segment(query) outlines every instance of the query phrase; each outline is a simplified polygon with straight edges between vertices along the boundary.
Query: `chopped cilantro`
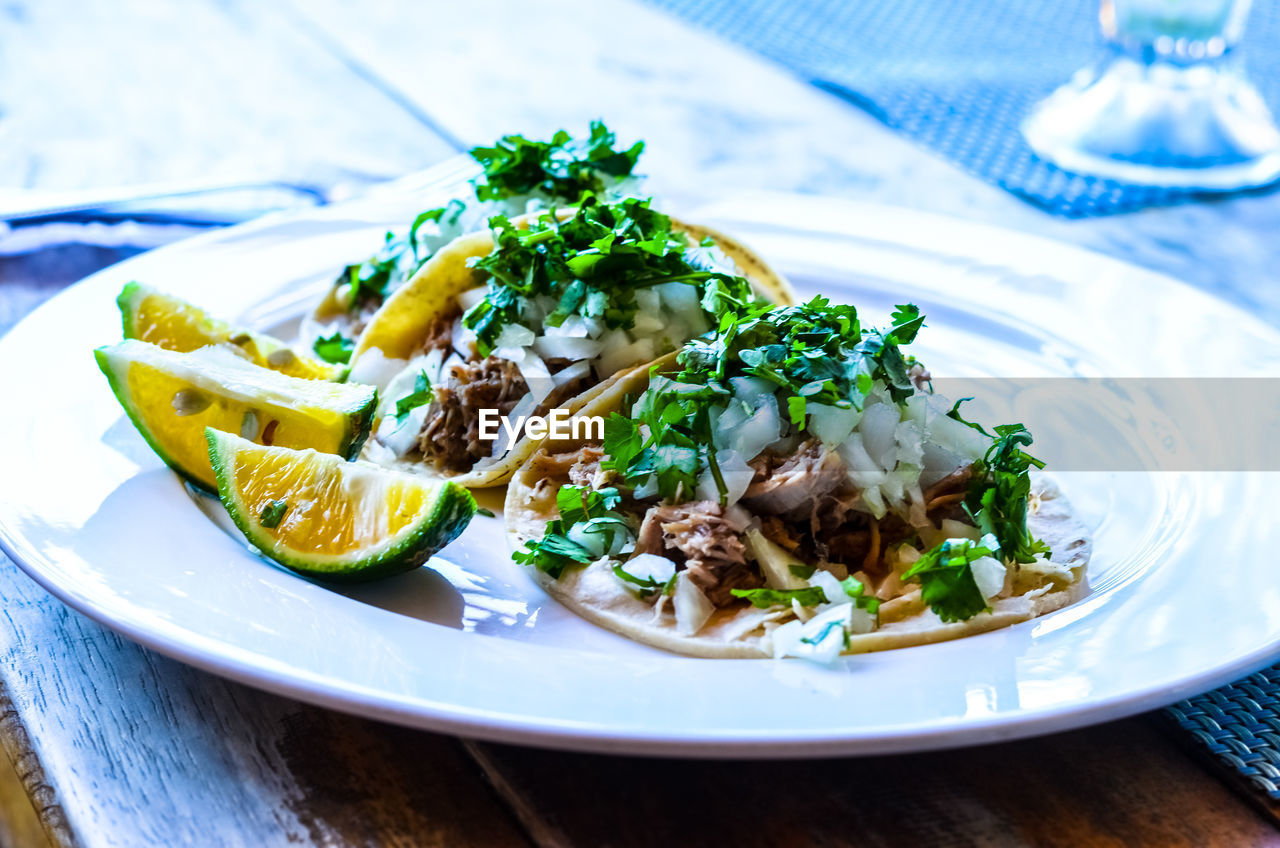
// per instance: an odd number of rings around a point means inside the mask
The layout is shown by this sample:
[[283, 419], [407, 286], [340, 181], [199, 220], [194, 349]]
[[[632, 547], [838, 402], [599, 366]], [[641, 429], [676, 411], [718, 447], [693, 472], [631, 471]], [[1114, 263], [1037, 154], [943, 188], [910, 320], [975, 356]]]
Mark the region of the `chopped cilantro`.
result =
[[504, 327], [521, 321], [530, 298], [550, 296], [558, 305], [544, 320], [545, 326], [558, 327], [573, 314], [597, 320], [612, 329], [632, 327], [638, 307], [634, 291], [663, 283], [678, 282], [698, 287], [702, 305], [712, 322], [753, 300], [749, 283], [743, 278], [699, 266], [686, 252], [690, 246], [688, 238], [672, 230], [671, 218], [651, 208], [648, 200], [631, 198], [610, 204], [588, 194], [570, 219], [562, 221], [549, 212], [528, 223], [528, 230], [516, 228], [505, 216], [494, 216], [489, 223], [496, 242], [491, 253], [471, 261], [471, 266], [488, 276], [486, 296], [464, 314], [463, 324], [475, 333], [480, 354], [489, 355]]
[[603, 177], [620, 178], [631, 174], [645, 145], [641, 140], [624, 150], [615, 149], [616, 137], [601, 121], [591, 121], [588, 138], [575, 138], [562, 129], [548, 142], [530, 140], [520, 135], [505, 135], [490, 147], [476, 147], [469, 152], [484, 168], [483, 180], [477, 182], [475, 188], [477, 199], [494, 200], [538, 192], [575, 202], [586, 192], [599, 193], [606, 187]]
[[370, 301], [380, 303], [387, 294], [388, 286], [394, 277], [406, 276], [400, 266], [403, 257], [410, 252], [407, 239], [397, 237], [393, 232], [386, 232], [383, 245], [378, 252], [364, 262], [347, 266], [339, 277], [337, 282], [349, 284], [351, 288], [350, 307], [354, 312]]
[[845, 648], [850, 647], [850, 642], [849, 635], [844, 626], [844, 622], [837, 620], [829, 621], [816, 635], [802, 637], [800, 642], [811, 645], [818, 645], [825, 641], [829, 638], [833, 631], [839, 630]]
[[[502, 201], [539, 191], [552, 202], [575, 206], [588, 193], [599, 193], [607, 188], [604, 177], [619, 179], [631, 174], [645, 143], [637, 142], [625, 150], [614, 150], [615, 136], [602, 122], [593, 121], [588, 138], [574, 138], [562, 129], [548, 142], [531, 140], [519, 135], [504, 136], [492, 147], [475, 147], [470, 154], [485, 170], [472, 184], [476, 201]], [[418, 235], [422, 227], [429, 222], [455, 224], [468, 203], [454, 198], [445, 206], [429, 209], [416, 216], [405, 237], [387, 232], [383, 246], [370, 259], [345, 267], [336, 283], [351, 285], [350, 311], [354, 312], [370, 304], [379, 304], [390, 291], [413, 275], [430, 256]]]
[[924, 324], [924, 317], [916, 306], [912, 304], [899, 304], [891, 316], [892, 326], [889, 332], [899, 344], [908, 344], [912, 342], [920, 329]]
[[480, 515], [491, 518], [495, 517], [495, 513], [491, 510], [483, 507], [479, 507], [475, 512]]
[[288, 509], [288, 504], [286, 500], [281, 499], [270, 502], [264, 506], [260, 514], [259, 524], [263, 527], [269, 529], [274, 529], [279, 525]]
[[623, 564], [613, 564], [613, 572], [619, 579], [636, 587], [641, 598], [647, 598], [657, 594], [670, 595], [673, 591], [676, 578], [676, 573], [667, 580], [661, 582], [651, 576], [643, 578], [636, 576], [625, 570]]
[[735, 597], [746, 599], [756, 608], [766, 608], [777, 605], [790, 605], [794, 600], [806, 607], [814, 607], [828, 601], [821, 587], [807, 587], [798, 589], [772, 589], [768, 588], [750, 589], [732, 589], [731, 593]]
[[880, 599], [865, 594], [865, 588], [863, 583], [852, 576], [848, 576], [841, 582], [841, 586], [846, 595], [854, 600], [854, 604], [857, 608], [865, 610], [873, 615], [877, 614], [880, 604]]
[[415, 380], [414, 392], [396, 401], [395, 417], [398, 423], [402, 422], [412, 410], [431, 403], [434, 399], [434, 393], [431, 387], [429, 379], [424, 371], [420, 371]]
[[336, 364], [348, 364], [354, 348], [354, 340], [345, 336], [339, 331], [335, 331], [331, 336], [317, 338], [313, 344], [313, 351], [324, 361]]
[[429, 222], [437, 223], [447, 218], [450, 225], [456, 224], [459, 217], [466, 207], [466, 202], [456, 198], [450, 200], [446, 207], [439, 207], [425, 211], [416, 216], [408, 232], [407, 245], [411, 250], [413, 258], [413, 264], [407, 268], [403, 268], [406, 277], [411, 274], [427, 259], [431, 257], [427, 254], [420, 253], [423, 249], [417, 234], [422, 226]]
[[[616, 413], [606, 422], [603, 466], [618, 471], [629, 485], [640, 486], [654, 479], [658, 495], [670, 501], [693, 498], [701, 468], [708, 468], [723, 500], [726, 495], [713, 441], [714, 423], [732, 398], [730, 379], [740, 376], [760, 378], [775, 386], [779, 404], [794, 432], [806, 429], [810, 403], [858, 409], [877, 384], [886, 388], [897, 403], [916, 393], [907, 373], [911, 359], [901, 354], [898, 333], [912, 337], [923, 320], [915, 306], [900, 306], [893, 330], [886, 333], [862, 327], [853, 306], [834, 305], [820, 296], [800, 306], [770, 308], [767, 304], [753, 304], [721, 314], [716, 331], [686, 343], [678, 356], [683, 370], [673, 376], [655, 375], [628, 417]], [[640, 436], [642, 425], [648, 429], [647, 439]]]
[[[765, 588], [745, 590], [739, 589], [730, 590], [733, 596], [749, 600], [756, 608], [765, 608], [776, 605], [790, 605], [793, 600], [798, 601], [802, 606], [812, 607], [833, 601], [819, 585], [796, 589], [777, 589]], [[875, 615], [879, 606], [879, 600], [865, 595], [863, 584], [855, 578], [848, 577], [840, 583], [844, 593], [854, 600], [854, 605]], [[814, 572], [811, 568], [810, 575]]]
[[953, 622], [966, 620], [988, 609], [988, 604], [978, 587], [972, 572], [971, 563], [980, 557], [996, 557], [998, 552], [970, 540], [946, 540], [924, 554], [902, 575], [903, 582], [920, 582], [922, 589], [922, 596], [926, 604], [943, 622]]
[[[565, 568], [575, 564], [587, 564], [599, 558], [584, 546], [565, 535], [568, 530], [580, 524], [595, 525], [588, 527], [586, 532], [597, 532], [611, 534], [626, 525], [625, 518], [613, 509], [620, 503], [621, 497], [616, 489], [609, 488], [593, 491], [587, 487], [563, 485], [557, 493], [558, 518], [549, 522], [541, 540], [531, 540], [520, 550], [513, 553], [513, 559], [520, 564], [532, 565], [554, 578], [559, 578]], [[606, 549], [613, 538], [606, 534]]]
[[1023, 424], [1000, 425], [994, 428], [994, 434], [960, 416], [960, 406], [970, 398], [957, 400], [948, 415], [993, 440], [978, 468], [964, 503], [964, 508], [981, 532], [994, 535], [1004, 556], [1015, 562], [1031, 563], [1037, 555], [1051, 553], [1047, 544], [1031, 535], [1027, 523], [1028, 501], [1030, 493], [1030, 467], [1043, 468], [1044, 463], [1021, 449], [1032, 444], [1032, 436]]

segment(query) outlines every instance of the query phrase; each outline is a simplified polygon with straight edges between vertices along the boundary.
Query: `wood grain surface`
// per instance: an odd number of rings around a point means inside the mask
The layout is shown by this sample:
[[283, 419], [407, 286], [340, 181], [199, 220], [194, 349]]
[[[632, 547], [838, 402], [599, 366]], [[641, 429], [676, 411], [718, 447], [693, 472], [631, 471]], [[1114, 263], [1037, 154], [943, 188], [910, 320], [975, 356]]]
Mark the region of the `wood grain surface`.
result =
[[[471, 743], [469, 748], [539, 844], [639, 846], [723, 844], [741, 846], [971, 846], [1221, 846], [1279, 844], [1280, 833], [1167, 743], [1146, 719], [1133, 719], [1045, 738], [938, 753], [811, 762], [686, 762], [573, 755]], [[568, 803], [561, 796], [571, 786], [575, 799]]]
[[[758, 59], [635, 3], [491, 0], [482, 11], [456, 3], [220, 2], [0, 2], [1, 181], [10, 186], [61, 187], [219, 174], [362, 182], [418, 168], [505, 131], [545, 132], [603, 116], [624, 136], [649, 140], [644, 166], [673, 195], [684, 185], [798, 190], [859, 197], [980, 219], [1089, 246], [1190, 280], [1275, 320], [1280, 316], [1280, 271], [1272, 238], [1280, 219], [1277, 196], [1256, 196], [1096, 221], [1058, 222], [902, 140], [861, 112]], [[71, 612], [0, 558], [0, 741], [53, 843], [84, 846], [189, 845], [976, 845], [1265, 845], [1278, 841], [1275, 826], [1145, 718], [1040, 739], [944, 753], [821, 762], [716, 763], [587, 756], [467, 742], [353, 718], [254, 691], [160, 657]], [[0, 259], [0, 331], [43, 298], [122, 253], [73, 245]], [[40, 843], [21, 805], [0, 779], [0, 837], [19, 847]]]

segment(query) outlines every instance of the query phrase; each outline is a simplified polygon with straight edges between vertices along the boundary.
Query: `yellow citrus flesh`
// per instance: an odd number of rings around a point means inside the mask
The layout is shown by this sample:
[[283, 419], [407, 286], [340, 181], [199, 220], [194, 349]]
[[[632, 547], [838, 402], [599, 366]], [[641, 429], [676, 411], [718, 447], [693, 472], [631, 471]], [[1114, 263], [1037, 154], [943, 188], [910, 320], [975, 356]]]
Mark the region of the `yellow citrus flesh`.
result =
[[332, 462], [330, 457], [311, 452], [293, 455], [248, 447], [238, 450], [232, 478], [244, 511], [257, 523], [269, 505], [285, 500], [285, 512], [275, 528], [261, 527], [261, 531], [278, 545], [305, 556], [347, 556], [386, 542], [423, 517], [434, 501], [434, 490], [414, 480], [349, 463]]
[[134, 302], [131, 337], [175, 351], [186, 352], [208, 345], [227, 341], [231, 334], [230, 326], [209, 316], [202, 310], [177, 298], [155, 292], [148, 292]]
[[214, 491], [217, 483], [208, 455], [205, 428], [237, 434], [256, 442], [296, 449], [313, 449], [347, 458], [356, 454], [368, 433], [376, 400], [376, 389], [370, 386], [293, 378], [260, 367], [221, 347], [206, 347], [190, 353], [173, 352], [135, 339], [97, 349], [94, 354], [120, 403], [144, 437], [166, 463], [200, 485]]
[[262, 334], [236, 329], [224, 322], [211, 317], [203, 310], [180, 299], [131, 283], [121, 295], [120, 305], [125, 314], [125, 337], [147, 342], [169, 350], [187, 353], [212, 344], [228, 344], [239, 348], [255, 364], [290, 376], [308, 379], [333, 379], [340, 375], [341, 368], [312, 358], [299, 356], [281, 341]]
[[[239, 399], [221, 396], [195, 387], [188, 381], [146, 364], [134, 363], [129, 368], [127, 377], [130, 396], [141, 413], [150, 432], [163, 443], [171, 458], [212, 488], [217, 485], [210, 465], [204, 431], [206, 426], [228, 432], [238, 433], [253, 440], [293, 448], [323, 447], [338, 450], [347, 432], [346, 416], [325, 409], [298, 410], [266, 405], [256, 406]], [[179, 392], [196, 393], [187, 403], [196, 404], [209, 403], [205, 410], [186, 415], [179, 415], [174, 404]]]

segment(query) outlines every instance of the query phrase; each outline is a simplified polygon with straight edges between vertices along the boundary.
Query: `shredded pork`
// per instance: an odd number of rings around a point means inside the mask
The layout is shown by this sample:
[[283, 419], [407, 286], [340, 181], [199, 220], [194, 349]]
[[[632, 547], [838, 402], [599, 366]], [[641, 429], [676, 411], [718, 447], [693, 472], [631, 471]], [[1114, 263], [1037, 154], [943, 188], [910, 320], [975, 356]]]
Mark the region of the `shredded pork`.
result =
[[528, 387], [515, 364], [505, 359], [491, 356], [482, 360], [457, 364], [450, 367], [448, 380], [433, 388], [434, 398], [426, 416], [423, 429], [418, 438], [418, 446], [424, 457], [440, 469], [455, 472], [466, 472], [478, 461], [491, 453], [494, 442], [480, 439], [479, 421], [480, 409], [493, 409], [503, 416], [509, 414], [519, 400], [527, 394]]
[[453, 347], [454, 326], [461, 313], [457, 308], [444, 311], [436, 314], [429, 325], [424, 336], [422, 351], [427, 352], [434, 350], [441, 350], [447, 354]]
[[735, 510], [726, 511], [715, 501], [699, 501], [675, 505], [662, 505], [651, 507], [646, 514], [640, 528], [636, 549], [637, 553], [651, 553], [668, 557], [685, 567], [692, 582], [701, 589], [713, 605], [721, 608], [737, 600], [731, 594], [733, 589], [759, 588], [764, 581], [758, 570], [747, 563], [745, 545], [742, 536], [747, 524], [746, 516]]
[[816, 439], [808, 439], [796, 451], [782, 456], [767, 451], [748, 463], [755, 471], [755, 476], [743, 496], [743, 503], [758, 514], [777, 515], [809, 510], [814, 502], [848, 483], [843, 461]]

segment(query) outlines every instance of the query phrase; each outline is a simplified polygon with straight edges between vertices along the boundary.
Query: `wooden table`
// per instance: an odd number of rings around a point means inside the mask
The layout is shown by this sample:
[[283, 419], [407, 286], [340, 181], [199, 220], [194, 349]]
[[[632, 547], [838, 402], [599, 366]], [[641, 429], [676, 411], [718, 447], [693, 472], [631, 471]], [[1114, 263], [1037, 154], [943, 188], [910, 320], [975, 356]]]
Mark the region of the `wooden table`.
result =
[[[1274, 320], [1280, 320], [1280, 195], [1260, 195], [1107, 219], [1070, 222], [1051, 218], [892, 134], [862, 112], [766, 63], [643, 6], [620, 0], [574, 3], [491, 0], [481, 11], [451, 2], [369, 7], [324, 0], [281, 4], [203, 0], [165, 6], [143, 1], [10, 0], [0, 8], [2, 54], [0, 184], [47, 188], [196, 176], [277, 177], [356, 184], [415, 170], [511, 129], [541, 133], [603, 115], [625, 138], [647, 138], [645, 169], [665, 182], [830, 193], [950, 213], [1070, 241], [1182, 277]], [[250, 690], [150, 653], [68, 610], [0, 557], [0, 738], [16, 773], [0, 779], [0, 845], [77, 844], [84, 846], [350, 844], [387, 845], [1241, 845], [1280, 842], [1272, 810], [1224, 783], [1153, 715], [1028, 741], [941, 753], [817, 762], [704, 763], [575, 755], [470, 742], [365, 721]], [[130, 252], [108, 246], [31, 249], [39, 239], [20, 232], [0, 240], [0, 331], [57, 288]], [[76, 234], [101, 244], [118, 240], [111, 230]]]

